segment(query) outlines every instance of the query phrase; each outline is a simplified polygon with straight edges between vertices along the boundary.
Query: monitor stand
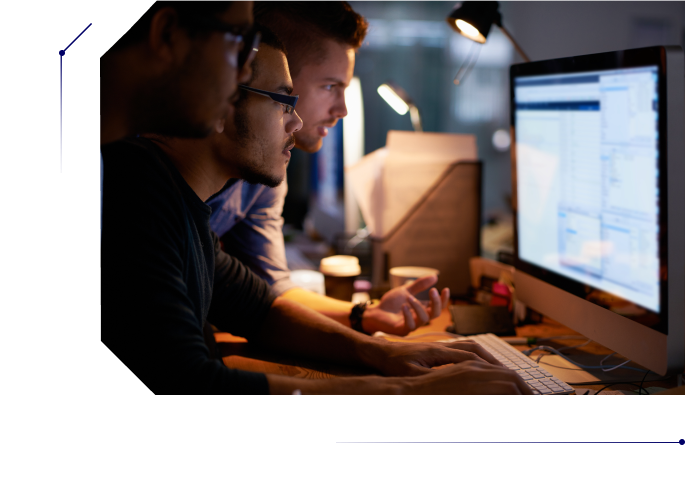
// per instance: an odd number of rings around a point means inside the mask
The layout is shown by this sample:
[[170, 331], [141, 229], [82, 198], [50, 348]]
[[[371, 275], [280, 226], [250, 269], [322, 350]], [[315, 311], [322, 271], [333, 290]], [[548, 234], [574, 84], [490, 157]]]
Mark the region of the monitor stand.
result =
[[[610, 383], [626, 382], [639, 383], [644, 378], [644, 373], [636, 371], [620, 368], [607, 372], [602, 371], [601, 369], [593, 370], [584, 369], [557, 355], [545, 355], [537, 364], [561, 380], [571, 385], [612, 384]], [[589, 366], [598, 366], [605, 355], [587, 354], [573, 354], [568, 356], [581, 364]], [[614, 356], [603, 363], [608, 367], [615, 365], [624, 361], [621, 357]], [[652, 381], [662, 379], [661, 375], [651, 372], [644, 381]], [[642, 367], [630, 361], [627, 365], [634, 367]], [[533, 360], [538, 359], [534, 353]]]

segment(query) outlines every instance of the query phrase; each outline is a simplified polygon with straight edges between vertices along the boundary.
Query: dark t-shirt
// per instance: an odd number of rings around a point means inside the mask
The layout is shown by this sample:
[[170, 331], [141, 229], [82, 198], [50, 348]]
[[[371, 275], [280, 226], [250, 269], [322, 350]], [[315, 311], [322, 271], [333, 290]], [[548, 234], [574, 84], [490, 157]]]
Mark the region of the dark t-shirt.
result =
[[138, 138], [103, 146], [102, 153], [108, 176], [104, 183], [102, 245], [102, 340], [154, 393], [191, 394], [239, 394], [268, 393], [268, 385], [264, 374], [229, 369], [209, 351], [202, 330], [210, 323], [223, 330], [248, 339], [259, 330], [275, 298], [268, 285], [238, 261], [220, 250], [218, 238], [209, 228], [211, 210], [192, 190], [163, 151], [149, 140]]

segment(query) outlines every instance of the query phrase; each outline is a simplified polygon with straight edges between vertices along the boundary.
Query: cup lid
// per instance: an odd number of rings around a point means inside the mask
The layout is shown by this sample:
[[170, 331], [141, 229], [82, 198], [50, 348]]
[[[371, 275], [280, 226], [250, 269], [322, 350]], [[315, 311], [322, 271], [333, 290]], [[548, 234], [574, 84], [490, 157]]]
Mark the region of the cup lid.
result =
[[326, 275], [344, 277], [360, 275], [361, 271], [358, 258], [353, 256], [341, 255], [337, 255], [322, 259], [320, 263], [320, 271]]
[[419, 278], [428, 275], [439, 275], [439, 270], [434, 268], [427, 267], [409, 266], [404, 266], [402, 267], [394, 267], [389, 270], [389, 273], [394, 276], [412, 278]]

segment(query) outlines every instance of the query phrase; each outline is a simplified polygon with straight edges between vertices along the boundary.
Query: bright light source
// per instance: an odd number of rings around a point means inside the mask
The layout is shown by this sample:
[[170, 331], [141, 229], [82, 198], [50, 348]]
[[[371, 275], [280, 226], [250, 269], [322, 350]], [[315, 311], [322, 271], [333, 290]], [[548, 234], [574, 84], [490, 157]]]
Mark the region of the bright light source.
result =
[[479, 43], [485, 43], [486, 39], [477, 29], [467, 22], [459, 19], [455, 21], [457, 27], [464, 36], [470, 39]]
[[503, 152], [509, 149], [511, 141], [509, 133], [504, 129], [500, 129], [495, 131], [492, 138], [492, 143], [496, 150]]
[[382, 98], [395, 110], [398, 114], [403, 115], [407, 113], [410, 107], [395, 93], [393, 89], [386, 84], [382, 84], [382, 85], [378, 87], [377, 91]]

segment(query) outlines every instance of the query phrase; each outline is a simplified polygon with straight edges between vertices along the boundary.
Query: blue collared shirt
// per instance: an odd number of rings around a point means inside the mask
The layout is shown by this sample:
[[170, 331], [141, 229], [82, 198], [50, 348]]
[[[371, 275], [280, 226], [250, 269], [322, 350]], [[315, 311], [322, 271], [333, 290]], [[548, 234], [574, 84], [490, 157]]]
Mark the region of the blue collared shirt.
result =
[[229, 181], [226, 188], [218, 195], [206, 202], [212, 209], [210, 220], [211, 229], [223, 240], [227, 252], [236, 257], [260, 277], [268, 282], [277, 296], [296, 286], [291, 281], [287, 263], [282, 229], [283, 225], [282, 212], [288, 185], [285, 180], [277, 188], [270, 188], [263, 185], [246, 183], [242, 180], [233, 179]]

